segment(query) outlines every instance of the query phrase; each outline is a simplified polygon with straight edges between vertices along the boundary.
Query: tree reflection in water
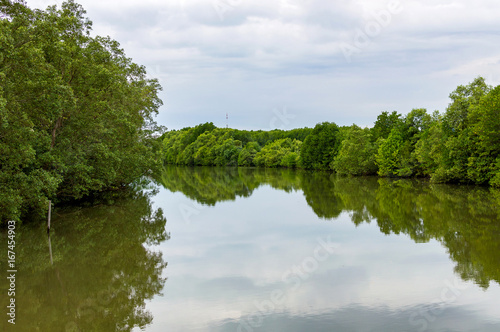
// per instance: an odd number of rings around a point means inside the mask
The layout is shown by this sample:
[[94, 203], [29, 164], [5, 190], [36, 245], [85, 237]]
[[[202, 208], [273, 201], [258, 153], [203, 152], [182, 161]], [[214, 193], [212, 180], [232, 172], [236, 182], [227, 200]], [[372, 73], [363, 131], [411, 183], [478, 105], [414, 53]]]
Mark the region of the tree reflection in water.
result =
[[354, 225], [376, 222], [383, 234], [406, 234], [416, 242], [427, 242], [434, 238], [447, 248], [451, 259], [456, 263], [455, 271], [464, 281], [471, 280], [486, 289], [491, 281], [500, 282], [500, 190], [475, 186], [461, 186], [433, 184], [423, 180], [399, 180], [371, 177], [340, 177], [327, 172], [312, 172], [297, 170], [260, 168], [174, 167], [165, 167], [160, 181], [164, 187], [173, 192], [180, 192], [202, 204], [214, 205], [221, 201], [234, 200], [238, 197], [249, 197], [258, 186], [267, 185], [285, 191], [302, 190], [307, 202], [317, 216], [324, 219], [335, 219], [343, 212], [348, 212]]
[[[152, 322], [153, 317], [145, 308], [145, 301], [160, 293], [165, 283], [162, 273], [167, 264], [160, 253], [149, 250], [146, 245], [153, 245], [169, 239], [169, 235], [165, 230], [166, 220], [161, 209], [153, 210], [150, 197], [156, 193], [139, 191], [95, 207], [59, 210], [53, 217], [51, 234], [48, 243], [45, 226], [24, 225], [18, 228], [16, 243], [18, 270], [16, 297], [17, 309], [17, 326], [19, 331], [130, 331], [135, 327], [143, 328]], [[3, 319], [1, 324], [7, 324]]]

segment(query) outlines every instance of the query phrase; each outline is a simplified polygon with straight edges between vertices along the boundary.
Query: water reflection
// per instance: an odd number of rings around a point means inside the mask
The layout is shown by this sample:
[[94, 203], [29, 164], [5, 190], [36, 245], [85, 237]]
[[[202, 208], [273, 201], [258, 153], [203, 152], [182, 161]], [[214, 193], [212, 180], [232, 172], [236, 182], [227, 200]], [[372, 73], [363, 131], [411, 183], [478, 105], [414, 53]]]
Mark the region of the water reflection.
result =
[[[44, 225], [19, 227], [17, 235], [18, 285], [16, 297], [18, 304], [17, 331], [137, 331], [141, 328], [151, 331], [423, 331], [428, 324], [429, 331], [478, 331], [497, 331], [500, 325], [497, 309], [500, 253], [500, 192], [486, 188], [432, 185], [424, 181], [337, 177], [329, 173], [275, 169], [170, 167], [161, 175], [161, 181], [168, 190], [163, 190], [152, 200], [154, 193], [132, 193], [130, 197], [91, 208], [60, 210], [54, 215], [52, 232], [47, 239]], [[177, 213], [186, 200], [185, 196], [206, 206], [189, 225]], [[340, 246], [327, 259], [314, 261], [319, 238], [330, 238]], [[166, 220], [157, 205], [162, 206], [169, 215], [169, 229], [176, 233], [171, 239], [165, 229]], [[275, 291], [284, 292], [283, 301], [268, 307]], [[470, 280], [483, 288], [454, 281], [452, 266], [463, 281]], [[150, 249], [152, 244], [168, 258], [169, 269], [161, 253]], [[0, 330], [6, 330], [6, 320], [1, 320]], [[164, 289], [165, 297], [154, 297]], [[448, 282], [458, 286], [450, 291]], [[236, 201], [230, 204], [216, 204], [224, 201]], [[0, 288], [7, 289], [4, 278]], [[170, 277], [167, 284], [162, 272]], [[384, 236], [397, 233], [404, 236]]]
[[[16, 331], [130, 331], [135, 327], [143, 328], [152, 322], [153, 316], [145, 307], [145, 301], [160, 293], [165, 283], [162, 273], [166, 265], [161, 253], [148, 250], [144, 244], [158, 244], [170, 238], [165, 229], [166, 220], [161, 209], [152, 209], [151, 193], [134, 192], [127, 197], [117, 199], [111, 204], [105, 204], [91, 208], [74, 208], [56, 212], [52, 217], [52, 228], [48, 242], [45, 225], [35, 226], [26, 225], [18, 228], [17, 237], [17, 251], [18, 273], [16, 297], [17, 307]], [[2, 319], [0, 330], [7, 330], [6, 320]], [[1, 289], [6, 289], [2, 279]]]
[[[299, 332], [307, 331], [322, 332], [352, 331], [369, 332], [416, 332], [429, 331], [429, 324], [422, 319], [415, 319], [414, 324], [409, 324], [408, 317], [412, 317], [415, 312], [429, 311], [436, 310], [436, 308], [422, 307], [417, 306], [404, 308], [400, 310], [395, 310], [389, 307], [374, 308], [357, 305], [354, 305], [314, 315], [295, 315], [287, 312], [271, 315], [265, 315], [261, 317], [255, 315], [245, 316], [238, 322], [234, 321], [225, 321], [206, 330], [213, 332], [261, 332], [276, 331]], [[486, 324], [471, 311], [458, 307], [452, 307], [441, 314], [432, 331], [467, 331], [498, 332], [498, 324]], [[481, 325], [481, 330], [476, 328]]]
[[353, 223], [357, 225], [375, 222], [384, 234], [406, 234], [417, 243], [427, 242], [434, 238], [446, 247], [451, 259], [456, 263], [455, 272], [465, 281], [471, 280], [485, 289], [489, 287], [491, 280], [500, 283], [500, 271], [498, 267], [500, 260], [500, 194], [498, 190], [477, 187], [438, 185], [418, 180], [397, 180], [368, 177], [349, 178], [336, 176], [326, 172], [313, 172], [279, 169], [225, 168], [201, 167], [195, 168], [167, 167], [161, 178], [162, 184], [172, 192], [180, 192], [202, 204], [213, 205], [220, 201], [234, 200], [238, 197], [249, 197], [256, 188], [265, 185], [288, 192], [302, 190], [307, 203], [318, 217], [325, 219], [335, 219], [343, 212], [348, 212]]

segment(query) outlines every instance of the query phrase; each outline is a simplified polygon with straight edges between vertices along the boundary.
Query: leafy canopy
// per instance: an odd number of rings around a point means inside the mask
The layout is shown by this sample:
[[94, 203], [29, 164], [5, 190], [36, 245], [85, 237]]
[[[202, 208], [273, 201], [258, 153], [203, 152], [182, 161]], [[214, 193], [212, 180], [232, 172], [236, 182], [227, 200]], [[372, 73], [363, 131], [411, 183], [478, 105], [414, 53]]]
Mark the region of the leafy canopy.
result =
[[161, 131], [153, 119], [162, 103], [158, 96], [161, 87], [157, 80], [147, 78], [145, 68], [132, 62], [116, 42], [108, 37], [90, 37], [92, 22], [85, 17], [85, 10], [78, 4], [71, 0], [62, 4], [61, 8], [52, 5], [45, 10], [31, 10], [21, 1], [1, 1], [0, 11], [6, 18], [0, 20], [0, 179], [2, 186], [0, 196], [0, 221], [11, 219], [19, 220], [30, 212], [43, 213], [47, 208], [49, 199], [59, 201], [84, 198], [93, 192], [120, 189], [161, 165], [160, 147], [155, 138]]

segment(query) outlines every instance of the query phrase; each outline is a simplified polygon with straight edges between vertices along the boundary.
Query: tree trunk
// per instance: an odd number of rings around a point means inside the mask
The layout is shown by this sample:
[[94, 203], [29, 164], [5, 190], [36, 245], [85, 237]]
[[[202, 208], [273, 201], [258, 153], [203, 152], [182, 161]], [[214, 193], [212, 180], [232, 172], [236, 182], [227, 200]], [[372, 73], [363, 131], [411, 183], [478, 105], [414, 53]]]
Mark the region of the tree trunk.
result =
[[53, 148], [55, 144], [56, 134], [57, 129], [61, 128], [62, 126], [63, 118], [61, 117], [59, 118], [58, 118], [53, 129], [52, 130], [52, 134], [51, 149]]

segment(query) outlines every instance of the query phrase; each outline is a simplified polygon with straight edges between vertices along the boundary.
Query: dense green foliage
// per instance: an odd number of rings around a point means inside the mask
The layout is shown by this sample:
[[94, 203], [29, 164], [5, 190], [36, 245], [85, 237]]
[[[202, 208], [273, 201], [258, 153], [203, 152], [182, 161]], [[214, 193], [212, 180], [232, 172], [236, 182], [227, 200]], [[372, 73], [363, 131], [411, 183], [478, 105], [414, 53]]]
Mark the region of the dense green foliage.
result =
[[500, 259], [500, 222], [500, 189], [476, 186], [461, 186], [437, 184], [411, 179], [399, 179], [368, 177], [343, 177], [329, 172], [270, 168], [214, 167], [184, 167], [166, 166], [160, 181], [168, 189], [174, 192], [180, 192], [202, 204], [213, 205], [222, 201], [234, 200], [238, 197], [248, 197], [259, 187], [265, 185], [288, 192], [301, 190], [307, 203], [318, 217], [326, 219], [336, 218], [343, 213], [351, 218], [352, 222], [358, 225], [365, 223], [375, 223], [384, 234], [405, 234], [416, 242], [428, 242], [433, 239], [443, 243], [456, 265], [455, 270], [463, 280], [470, 280], [484, 288], [488, 287], [491, 281], [500, 282], [500, 271], [497, 264]]
[[377, 169], [375, 162], [375, 155], [377, 147], [376, 143], [372, 143], [372, 134], [369, 128], [362, 129], [354, 124], [353, 126], [348, 129], [345, 137], [341, 144], [340, 151], [331, 164], [331, 168], [341, 175], [366, 175], [376, 173]]
[[500, 86], [494, 89], [487, 85], [481, 76], [468, 85], [459, 87], [450, 94], [451, 102], [443, 115], [436, 111], [430, 115], [426, 109], [414, 109], [404, 116], [395, 112], [381, 112], [372, 128], [361, 128], [355, 125], [348, 127], [340, 127], [333, 123], [326, 122], [318, 124], [312, 129], [307, 128], [282, 131], [257, 132], [215, 128], [211, 123], [167, 133], [164, 138], [165, 162], [169, 164], [188, 165], [228, 165], [299, 168], [321, 170], [332, 170], [342, 175], [378, 175], [384, 177], [430, 177], [433, 182], [445, 182], [487, 184], [500, 187]]
[[493, 90], [485, 84], [484, 79], [478, 78], [466, 86], [460, 86], [449, 96], [452, 100], [445, 114], [441, 116], [435, 116], [417, 144], [416, 155], [417, 161], [423, 164], [424, 174], [430, 176], [435, 182], [451, 182], [498, 185], [494, 180], [497, 168], [496, 163], [499, 159], [500, 142], [493, 137], [499, 133], [500, 127], [496, 126], [500, 113], [498, 99], [499, 87]]
[[265, 131], [248, 131], [217, 128], [211, 123], [205, 123], [192, 128], [169, 131], [163, 135], [164, 153], [164, 159], [167, 164], [207, 166], [238, 166], [296, 167], [298, 163], [302, 141], [305, 137], [309, 136], [311, 129], [307, 128], [285, 131], [281, 130]]
[[301, 156], [301, 165], [307, 169], [327, 169], [338, 152], [341, 143], [339, 128], [335, 123], [323, 122], [325, 123], [317, 124], [311, 133], [304, 141], [304, 145], [301, 151], [300, 158]]
[[161, 88], [156, 80], [146, 78], [145, 68], [135, 64], [127, 58], [117, 42], [107, 37], [90, 37], [92, 23], [84, 17], [85, 12], [81, 6], [70, 0], [59, 9], [53, 6], [43, 10], [30, 10], [22, 1], [1, 1], [0, 12], [4, 17], [0, 22], [0, 222], [10, 219], [19, 220], [30, 211], [41, 213], [47, 210], [49, 199], [57, 201], [83, 198], [93, 192], [121, 189], [161, 164], [161, 147], [154, 138], [159, 129], [153, 118], [162, 102], [156, 95]]
[[262, 150], [255, 155], [254, 162], [257, 166], [276, 167], [280, 166], [293, 168], [297, 166], [298, 161], [299, 157], [300, 149], [302, 142], [294, 139], [293, 141], [289, 138], [284, 139], [280, 139], [268, 144], [262, 148]]

